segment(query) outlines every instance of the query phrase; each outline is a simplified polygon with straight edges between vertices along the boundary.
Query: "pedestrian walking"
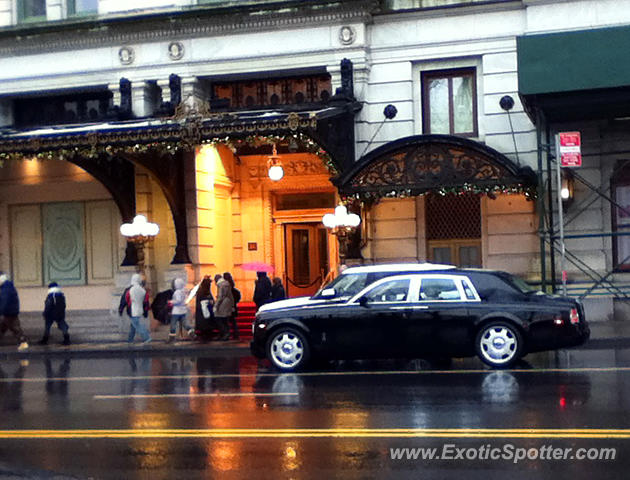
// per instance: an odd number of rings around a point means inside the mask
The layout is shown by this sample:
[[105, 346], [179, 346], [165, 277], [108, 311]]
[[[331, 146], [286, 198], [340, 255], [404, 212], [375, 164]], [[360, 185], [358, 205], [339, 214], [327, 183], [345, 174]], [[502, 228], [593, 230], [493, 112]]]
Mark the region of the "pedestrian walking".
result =
[[234, 300], [230, 283], [219, 274], [220, 278], [217, 284], [217, 290], [218, 292], [216, 302], [214, 308], [214, 312], [217, 325], [220, 330], [220, 335], [219, 340], [224, 341], [229, 339], [229, 331], [228, 322], [230, 317], [233, 313], [234, 307]]
[[131, 284], [125, 294], [127, 308], [127, 312], [130, 318], [131, 322], [128, 340], [129, 344], [133, 342], [137, 331], [145, 345], [151, 342], [151, 337], [147, 326], [142, 318], [148, 319], [148, 312], [150, 308], [149, 295], [142, 285], [142, 276], [139, 274], [133, 274], [131, 280]]
[[198, 290], [196, 296], [195, 327], [196, 333], [208, 340], [212, 335], [213, 331], [216, 327], [213, 310], [214, 302], [214, 296], [212, 295], [211, 288], [212, 279], [208, 276], [204, 276], [201, 282]]
[[37, 343], [41, 345], [46, 345], [49, 339], [51, 327], [55, 322], [63, 335], [63, 345], [70, 345], [70, 339], [68, 331], [69, 327], [65, 320], [66, 304], [65, 296], [57, 282], [52, 282], [48, 284], [48, 290], [45, 302], [43, 314], [45, 324], [45, 328], [43, 338]]
[[253, 299], [256, 305], [257, 310], [263, 305], [271, 301], [271, 295], [272, 285], [270, 280], [267, 276], [266, 272], [262, 271], [257, 273], [257, 280], [255, 280], [255, 287]]
[[232, 276], [230, 272], [224, 272], [223, 277], [230, 285], [234, 304], [233, 311], [229, 318], [230, 323], [232, 327], [233, 335], [233, 339], [238, 340], [240, 339], [237, 321], [238, 309], [238, 304], [241, 299], [241, 292], [235, 287], [235, 283]]
[[186, 320], [188, 309], [186, 302], [187, 295], [185, 289], [186, 282], [180, 278], [176, 278], [173, 284], [174, 288], [173, 296], [170, 305], [172, 306], [170, 328], [168, 340], [169, 343], [175, 340], [178, 325], [185, 331], [186, 331], [189, 337], [194, 338], [194, 331], [188, 324]]
[[19, 297], [16, 289], [14, 285], [9, 279], [6, 273], [0, 271], [0, 315], [2, 315], [2, 319], [0, 322], [0, 336], [1, 338], [9, 329], [19, 341], [18, 350], [23, 350], [29, 347], [27, 339], [22, 330], [19, 319]]
[[272, 281], [271, 297], [271, 301], [274, 302], [280, 300], [284, 300], [286, 297], [285, 289], [284, 289], [281, 278], [275, 276]]

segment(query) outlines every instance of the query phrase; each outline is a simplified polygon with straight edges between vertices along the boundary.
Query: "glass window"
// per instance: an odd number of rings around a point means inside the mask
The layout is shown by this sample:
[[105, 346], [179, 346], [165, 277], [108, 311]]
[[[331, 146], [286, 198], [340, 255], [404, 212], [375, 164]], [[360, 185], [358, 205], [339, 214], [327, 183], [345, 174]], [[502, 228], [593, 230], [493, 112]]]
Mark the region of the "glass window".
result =
[[333, 208], [335, 207], [335, 195], [331, 192], [323, 192], [319, 193], [299, 194], [284, 194], [276, 196], [276, 210], [316, 209]]
[[293, 269], [292, 274], [293, 278], [293, 282], [299, 285], [306, 285], [310, 283], [310, 256], [309, 231], [306, 229], [292, 229]]
[[46, 20], [46, 0], [18, 0], [18, 22], [27, 22], [42, 21]]
[[406, 301], [409, 288], [409, 279], [398, 279], [390, 281], [381, 284], [369, 291], [365, 296], [370, 303], [377, 302], [402, 302]]
[[87, 14], [94, 13], [98, 13], [98, 0], [68, 0], [68, 15]]
[[468, 280], [464, 279], [463, 278], [462, 283], [462, 284], [466, 298], [466, 299], [470, 300], [474, 300], [476, 299], [475, 294]]
[[470, 69], [442, 71], [436, 72], [424, 72], [422, 78], [423, 121], [424, 133], [429, 134], [446, 134], [466, 136], [477, 136], [477, 120], [475, 68]]
[[424, 278], [421, 282], [419, 299], [422, 301], [451, 300], [462, 300], [461, 295], [454, 280], [452, 279], [430, 278]]

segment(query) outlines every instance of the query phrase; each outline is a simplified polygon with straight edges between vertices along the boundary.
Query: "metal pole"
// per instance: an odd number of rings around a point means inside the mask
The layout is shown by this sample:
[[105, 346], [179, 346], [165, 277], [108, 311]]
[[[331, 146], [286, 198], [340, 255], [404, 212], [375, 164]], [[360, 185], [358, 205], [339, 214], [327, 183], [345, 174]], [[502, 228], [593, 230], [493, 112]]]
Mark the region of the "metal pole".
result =
[[566, 283], [567, 279], [566, 268], [566, 256], [564, 238], [563, 209], [561, 191], [562, 187], [561, 168], [560, 146], [559, 135], [556, 134], [555, 138], [556, 144], [556, 163], [557, 185], [558, 213], [558, 224], [561, 258], [562, 286], [562, 291], [563, 295], [567, 296], [567, 288]]
[[553, 203], [552, 172], [550, 145], [551, 135], [549, 125], [546, 123], [545, 136], [545, 149], [547, 169], [547, 204], [549, 205], [548, 214], [548, 230], [551, 246], [549, 254], [550, 254], [550, 278], [552, 293], [556, 294], [556, 273], [555, 250], [553, 247], [554, 240], [553, 238], [555, 234], [554, 229]]
[[541, 112], [537, 108], [536, 113], [537, 157], [538, 179], [537, 204], [537, 210], [539, 218], [539, 226], [540, 252], [541, 274], [541, 290], [546, 292], [546, 253], [545, 238], [546, 234], [545, 230], [544, 219], [545, 212], [544, 207], [544, 201], [543, 167], [542, 138], [542, 126], [543, 118]]

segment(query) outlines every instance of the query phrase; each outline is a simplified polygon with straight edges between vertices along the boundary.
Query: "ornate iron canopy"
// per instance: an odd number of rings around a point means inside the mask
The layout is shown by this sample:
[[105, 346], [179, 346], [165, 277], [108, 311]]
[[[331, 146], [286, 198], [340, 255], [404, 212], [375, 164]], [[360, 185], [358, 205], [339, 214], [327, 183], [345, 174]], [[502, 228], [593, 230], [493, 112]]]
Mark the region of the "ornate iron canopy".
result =
[[343, 196], [364, 200], [377, 199], [383, 197], [413, 196], [432, 191], [444, 192], [453, 191], [469, 191], [477, 193], [487, 193], [507, 191], [519, 191], [531, 194], [536, 183], [536, 176], [532, 168], [519, 166], [502, 154], [487, 146], [464, 138], [445, 135], [420, 135], [403, 138], [379, 147], [357, 161], [355, 166], [333, 181]]

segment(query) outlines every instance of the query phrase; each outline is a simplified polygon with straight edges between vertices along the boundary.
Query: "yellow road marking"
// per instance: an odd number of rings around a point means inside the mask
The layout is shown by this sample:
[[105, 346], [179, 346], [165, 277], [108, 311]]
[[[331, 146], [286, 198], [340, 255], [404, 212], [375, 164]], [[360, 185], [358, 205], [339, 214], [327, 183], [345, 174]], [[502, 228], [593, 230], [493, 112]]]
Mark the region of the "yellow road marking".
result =
[[20, 382], [25, 383], [36, 383], [52, 381], [112, 381], [157, 380], [208, 379], [262, 377], [278, 377], [288, 375], [303, 377], [334, 376], [392, 375], [424, 375], [447, 374], [478, 374], [483, 373], [487, 374], [495, 372], [520, 373], [603, 373], [630, 372], [630, 367], [577, 367], [575, 368], [548, 368], [514, 369], [497, 370], [485, 369], [432, 370], [404, 371], [349, 371], [327, 372], [299, 372], [287, 374], [277, 373], [257, 373], [231, 374], [201, 374], [179, 375], [114, 376], [74, 377], [43, 377], [21, 378], [0, 378], [0, 383]]
[[298, 396], [297, 392], [280, 393], [232, 392], [218, 393], [199, 393], [177, 394], [139, 394], [117, 395], [95, 395], [92, 397], [96, 400], [121, 399], [168, 398], [184, 398], [207, 397], [243, 397], [254, 396], [261, 397], [284, 396]]
[[334, 428], [332, 429], [117, 429], [57, 430], [0, 430], [0, 440], [21, 438], [25, 439], [48, 438], [64, 439], [83, 438], [293, 438], [297, 437], [302, 438], [534, 438], [547, 439], [551, 438], [568, 439], [630, 439], [630, 429], [468, 429], [464, 428], [442, 429], [374, 429]]

